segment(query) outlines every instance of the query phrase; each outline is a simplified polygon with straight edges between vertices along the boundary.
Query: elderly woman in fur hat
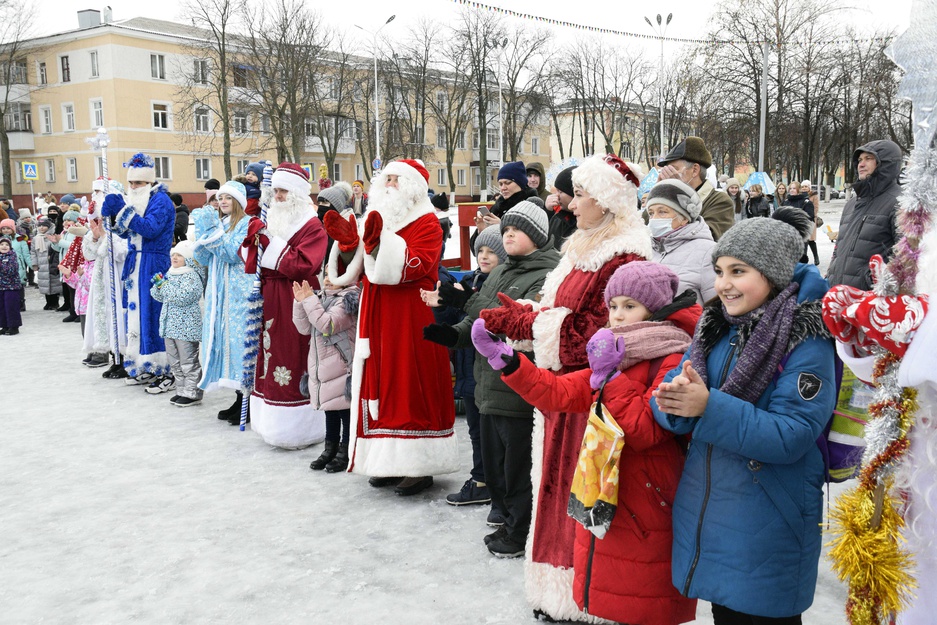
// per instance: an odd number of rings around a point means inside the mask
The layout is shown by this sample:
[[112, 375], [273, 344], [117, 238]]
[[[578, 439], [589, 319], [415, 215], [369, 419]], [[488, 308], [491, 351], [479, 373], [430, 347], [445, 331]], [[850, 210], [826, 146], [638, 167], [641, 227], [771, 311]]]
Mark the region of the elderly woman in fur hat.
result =
[[[546, 278], [540, 302], [516, 302], [502, 295], [503, 306], [480, 313], [490, 331], [518, 340], [531, 340], [537, 365], [563, 374], [588, 367], [586, 343], [597, 330], [608, 324], [608, 313], [603, 294], [609, 278], [622, 264], [652, 258], [651, 236], [636, 210], [641, 171], [614, 155], [596, 155], [585, 160], [572, 174], [574, 198], [569, 207], [577, 218], [577, 229], [564, 244], [562, 261]], [[589, 413], [536, 413], [533, 434], [533, 466], [534, 514], [527, 546], [526, 587], [528, 600], [537, 615], [562, 620], [589, 620], [572, 599], [574, 526], [566, 511], [573, 474]]]

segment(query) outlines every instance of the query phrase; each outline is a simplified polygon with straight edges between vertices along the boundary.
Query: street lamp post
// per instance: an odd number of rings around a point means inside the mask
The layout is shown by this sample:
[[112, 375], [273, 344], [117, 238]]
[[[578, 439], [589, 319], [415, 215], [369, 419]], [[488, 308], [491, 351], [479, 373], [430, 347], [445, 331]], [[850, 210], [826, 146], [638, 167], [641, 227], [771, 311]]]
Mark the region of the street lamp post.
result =
[[660, 40], [661, 48], [660, 55], [658, 100], [660, 123], [660, 139], [661, 155], [665, 155], [664, 134], [664, 113], [663, 90], [664, 54], [664, 37], [668, 26], [672, 19], [673, 14], [671, 12], [664, 21], [661, 14], [657, 14], [656, 19], [656, 28], [649, 18], [645, 16], [645, 20], [655, 33], [657, 33]]
[[395, 19], [396, 15], [391, 15], [380, 28], [373, 32], [358, 25], [354, 25], [359, 29], [372, 35], [372, 51], [374, 59], [374, 110], [375, 132], [375, 161], [380, 162], [380, 140], [379, 117], [379, 100], [378, 77], [377, 40], [378, 35], [382, 29]]
[[[503, 105], [502, 84], [500, 79], [501, 71], [501, 54], [496, 51], [497, 71], [496, 79], [498, 84], [499, 102], [499, 157], [498, 161], [499, 167], [504, 165], [504, 144], [503, 121]], [[505, 49], [507, 42], [507, 37], [500, 42], [495, 41], [492, 48], [496, 50], [500, 48], [501, 52]]]

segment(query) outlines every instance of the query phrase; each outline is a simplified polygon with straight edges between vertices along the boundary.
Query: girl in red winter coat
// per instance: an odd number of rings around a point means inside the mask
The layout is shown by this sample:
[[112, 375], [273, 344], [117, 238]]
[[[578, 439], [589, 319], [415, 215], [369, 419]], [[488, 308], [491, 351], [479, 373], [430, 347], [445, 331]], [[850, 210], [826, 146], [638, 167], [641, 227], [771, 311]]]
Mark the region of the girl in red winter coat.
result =
[[559, 376], [538, 367], [484, 330], [484, 320], [477, 320], [472, 332], [477, 350], [502, 372], [502, 379], [522, 397], [546, 413], [587, 412], [604, 385], [603, 404], [623, 430], [625, 444], [620, 457], [618, 507], [605, 536], [601, 539], [577, 522], [575, 532], [573, 598], [583, 613], [631, 625], [675, 625], [695, 619], [696, 601], [682, 597], [671, 583], [672, 520], [671, 507], [682, 470], [684, 457], [683, 442], [656, 424], [648, 401], [667, 372], [678, 365], [689, 344], [701, 310], [690, 290], [674, 300], [680, 279], [668, 268], [655, 262], [633, 261], [617, 269], [604, 290], [611, 328], [599, 330], [587, 343], [590, 368]]

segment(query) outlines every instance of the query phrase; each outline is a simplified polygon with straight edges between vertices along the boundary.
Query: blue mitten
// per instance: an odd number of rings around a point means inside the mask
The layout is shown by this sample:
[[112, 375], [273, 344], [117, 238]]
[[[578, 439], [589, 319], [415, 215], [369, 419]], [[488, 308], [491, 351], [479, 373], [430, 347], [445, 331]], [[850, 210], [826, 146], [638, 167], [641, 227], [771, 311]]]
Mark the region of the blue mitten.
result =
[[111, 217], [115, 216], [124, 208], [126, 204], [123, 196], [117, 193], [112, 193], [105, 196], [101, 209], [103, 217]]
[[220, 217], [215, 209], [210, 207], [203, 207], [192, 211], [192, 216], [197, 233], [210, 232], [221, 225]]

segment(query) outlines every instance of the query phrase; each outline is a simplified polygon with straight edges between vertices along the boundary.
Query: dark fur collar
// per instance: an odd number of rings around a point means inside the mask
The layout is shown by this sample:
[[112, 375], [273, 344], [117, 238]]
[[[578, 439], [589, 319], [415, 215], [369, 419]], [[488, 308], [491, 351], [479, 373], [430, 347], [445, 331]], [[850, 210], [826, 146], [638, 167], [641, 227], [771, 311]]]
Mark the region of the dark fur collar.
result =
[[[810, 338], [816, 337], [823, 338], [833, 338], [822, 319], [822, 301], [817, 300], [800, 303], [795, 310], [795, 316], [786, 353], [791, 351], [800, 344]], [[694, 343], [702, 346], [704, 354], [708, 355], [723, 336], [729, 333], [731, 326], [724, 316], [721, 303], [705, 308], [697, 327]], [[743, 347], [751, 335], [757, 320], [753, 322], [739, 327], [739, 350]]]

